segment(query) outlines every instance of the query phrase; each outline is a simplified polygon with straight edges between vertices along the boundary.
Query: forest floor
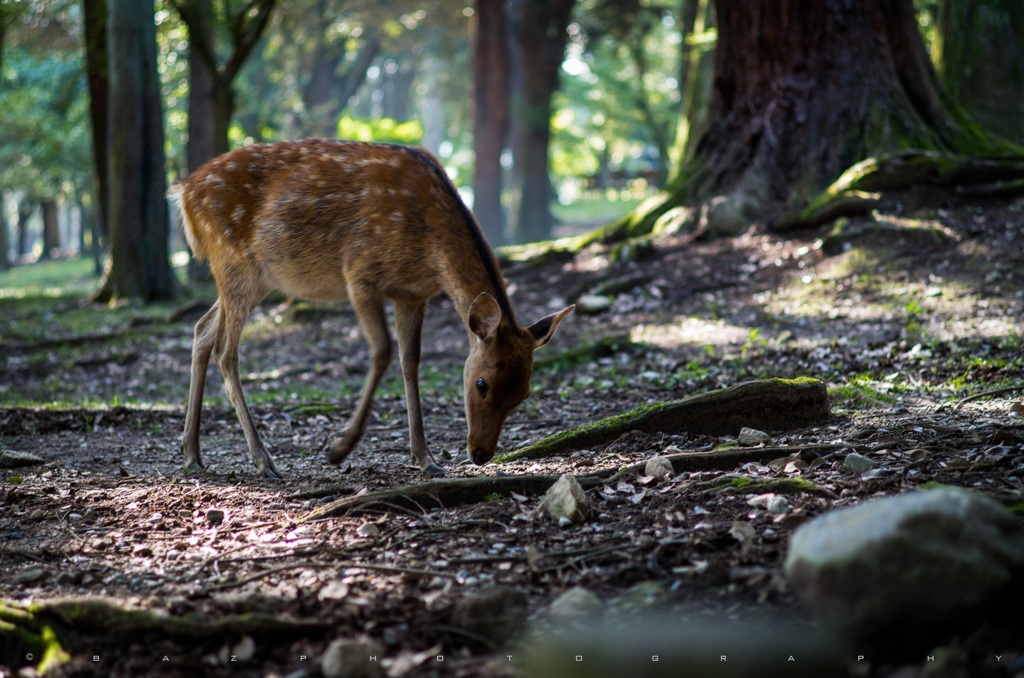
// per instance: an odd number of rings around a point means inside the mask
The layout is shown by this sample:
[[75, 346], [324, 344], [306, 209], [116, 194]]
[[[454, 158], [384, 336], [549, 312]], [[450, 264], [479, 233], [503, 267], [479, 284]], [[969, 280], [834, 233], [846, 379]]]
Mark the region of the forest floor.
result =
[[[617, 675], [633, 661], [637, 675], [687, 675], [649, 655], [671, 656], [673, 643], [636, 653], [629, 638], [699, 636], [715, 658], [772, 631], [773, 645], [759, 651], [760, 675], [791, 675], [819, 630], [780, 574], [788, 537], [802, 521], [839, 506], [935, 483], [983, 490], [1019, 501], [1024, 487], [1024, 423], [1020, 406], [1024, 357], [1024, 202], [961, 203], [917, 209], [909, 197], [847, 224], [842, 234], [812, 231], [781, 236], [756, 226], [737, 239], [701, 243], [688, 235], [663, 238], [633, 261], [612, 261], [600, 245], [538, 266], [512, 263], [504, 266], [519, 319], [531, 322], [602, 281], [631, 279], [606, 312], [570, 315], [538, 358], [531, 397], [510, 417], [500, 444], [505, 452], [555, 432], [656, 401], [680, 398], [758, 378], [810, 376], [827, 382], [833, 415], [818, 426], [771, 432], [775, 447], [816, 446], [822, 462], [750, 464], [727, 471], [685, 472], [660, 481], [639, 473], [587, 492], [596, 510], [584, 523], [559, 526], [535, 512], [540, 497], [514, 494], [454, 505], [372, 504], [359, 513], [309, 520], [309, 513], [341, 497], [424, 482], [410, 458], [400, 371], [392, 365], [376, 400], [365, 438], [340, 469], [326, 465], [326, 447], [355, 405], [368, 353], [349, 306], [293, 304], [274, 298], [258, 308], [247, 326], [241, 350], [244, 387], [283, 482], [256, 476], [218, 373], [211, 369], [200, 439], [208, 472], [184, 474], [180, 450], [195, 312], [169, 319], [169, 307], [96, 309], [51, 289], [7, 290], [0, 297], [0, 449], [41, 457], [42, 464], [0, 470], [0, 619], [12, 620], [26, 608], [24, 628], [48, 629], [69, 658], [57, 673], [69, 675], [320, 675], [325, 649], [336, 638], [359, 639], [348, 666], [392, 675]], [[466, 463], [461, 371], [468, 339], [449, 301], [441, 297], [427, 310], [421, 383], [428, 440], [452, 476], [585, 473], [622, 467], [667, 452], [706, 451], [732, 441], [728, 436], [632, 433], [606, 445], [553, 458], [476, 466]], [[837, 643], [842, 675], [930, 675], [926, 655], [946, 656], [945, 675], [1014, 675], [1002, 667], [1024, 656], [1024, 635], [982, 623], [906, 644], [900, 636], [879, 648]], [[0, 677], [39, 663], [39, 650], [0, 625]], [[795, 491], [781, 512], [767, 511], [763, 480], [807, 478], [821, 491]], [[577, 585], [595, 594], [581, 616], [605, 620], [602, 629], [583, 628], [560, 596]], [[842, 459], [855, 450], [877, 464], [863, 476], [844, 473]], [[557, 640], [571, 626], [577, 640]]]

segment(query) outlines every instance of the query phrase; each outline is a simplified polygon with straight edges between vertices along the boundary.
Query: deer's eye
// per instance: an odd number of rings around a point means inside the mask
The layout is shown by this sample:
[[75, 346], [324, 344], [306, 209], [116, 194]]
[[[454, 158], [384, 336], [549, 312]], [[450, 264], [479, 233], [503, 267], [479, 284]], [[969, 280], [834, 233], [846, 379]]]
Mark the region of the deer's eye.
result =
[[478, 391], [482, 397], [486, 397], [488, 390], [488, 386], [483, 378], [479, 378], [476, 382], [476, 386]]

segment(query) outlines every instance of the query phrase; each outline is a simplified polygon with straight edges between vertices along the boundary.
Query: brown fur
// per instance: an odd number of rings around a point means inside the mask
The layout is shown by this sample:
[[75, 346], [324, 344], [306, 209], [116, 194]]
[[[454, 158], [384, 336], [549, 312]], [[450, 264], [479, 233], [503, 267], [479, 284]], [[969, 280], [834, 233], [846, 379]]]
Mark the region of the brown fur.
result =
[[[238, 343], [243, 323], [256, 304], [271, 290], [313, 300], [351, 300], [371, 349], [372, 363], [360, 401], [341, 437], [335, 441], [330, 460], [340, 464], [361, 436], [374, 391], [391, 358], [391, 339], [385, 322], [384, 299], [392, 299], [406, 388], [412, 453], [424, 472], [442, 473], [426, 446], [419, 407], [418, 376], [421, 325], [427, 301], [441, 291], [448, 293], [466, 325], [472, 346], [465, 370], [468, 446], [475, 462], [484, 463], [493, 456], [505, 417], [528, 395], [533, 350], [546, 342], [572, 306], [525, 329], [516, 322], [495, 258], [476, 223], [435, 159], [424, 151], [397, 146], [315, 139], [242, 148], [210, 161], [168, 192], [181, 211], [187, 239], [195, 255], [208, 260], [221, 296], [196, 326], [190, 393], [183, 443], [186, 467], [202, 467], [197, 435], [206, 370], [212, 355], [225, 377], [226, 389], [240, 419], [254, 463], [261, 472], [279, 476], [254, 427], [238, 378]], [[482, 396], [476, 384], [481, 377], [488, 386]]]

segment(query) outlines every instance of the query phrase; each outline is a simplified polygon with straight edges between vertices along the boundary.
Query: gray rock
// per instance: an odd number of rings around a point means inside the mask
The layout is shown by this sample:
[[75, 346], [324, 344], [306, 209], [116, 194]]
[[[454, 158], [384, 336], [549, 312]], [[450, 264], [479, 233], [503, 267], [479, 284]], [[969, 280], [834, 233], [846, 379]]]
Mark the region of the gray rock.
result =
[[14, 576], [12, 581], [16, 585], [30, 584], [38, 582], [50, 575], [45, 569], [39, 568], [33, 568], [24, 571]]
[[455, 603], [452, 614], [452, 626], [464, 629], [475, 636], [485, 638], [497, 645], [503, 644], [515, 637], [526, 627], [528, 612], [528, 601], [525, 594], [520, 590], [508, 587], [491, 587], [463, 597]]
[[737, 441], [740, 445], [747, 446], [751, 446], [766, 445], [771, 442], [771, 438], [768, 433], [755, 429], [742, 427], [737, 437]]
[[626, 591], [615, 603], [615, 609], [620, 612], [635, 613], [659, 608], [670, 602], [670, 596], [668, 591], [662, 583], [655, 581], [639, 582]]
[[577, 309], [582, 313], [587, 314], [596, 314], [608, 310], [611, 306], [613, 301], [611, 297], [605, 295], [595, 294], [586, 294], [579, 297], [576, 302]]
[[845, 457], [843, 464], [843, 469], [848, 472], [854, 474], [861, 474], [875, 467], [876, 463], [867, 457], [856, 452], [852, 452]]
[[[384, 675], [382, 662], [383, 658], [383, 646], [378, 642], [370, 638], [340, 638], [332, 641], [324, 653], [321, 662], [321, 671], [324, 678], [374, 678]], [[376, 662], [370, 659], [376, 656]]]
[[646, 462], [644, 474], [661, 480], [665, 480], [674, 474], [674, 470], [671, 461], [661, 455], [650, 459]]
[[549, 616], [554, 620], [565, 622], [593, 619], [598, 617], [604, 612], [605, 604], [594, 593], [585, 588], [577, 586], [567, 590], [552, 603], [549, 610]]
[[582, 521], [587, 519], [589, 512], [589, 502], [583, 489], [573, 475], [567, 473], [562, 475], [556, 483], [549, 488], [538, 507], [538, 512], [545, 513], [561, 525]]
[[6, 469], [10, 469], [43, 464], [46, 460], [34, 454], [7, 449], [0, 449], [0, 468]]
[[1012, 514], [996, 502], [981, 495], [952, 487], [877, 499], [822, 515], [801, 526], [792, 536], [783, 571], [794, 591], [818, 616], [858, 633], [872, 633], [906, 624], [921, 627], [942, 623], [986, 609], [1024, 575], [1024, 536]]

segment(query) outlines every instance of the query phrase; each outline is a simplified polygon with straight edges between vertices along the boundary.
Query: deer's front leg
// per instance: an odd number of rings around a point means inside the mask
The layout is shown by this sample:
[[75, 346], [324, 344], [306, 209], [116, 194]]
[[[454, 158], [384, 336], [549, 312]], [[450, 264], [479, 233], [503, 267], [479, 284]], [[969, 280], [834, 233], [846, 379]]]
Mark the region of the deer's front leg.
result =
[[418, 373], [421, 351], [421, 342], [422, 326], [426, 305], [422, 302], [406, 301], [396, 301], [394, 305], [400, 357], [406, 396], [411, 454], [423, 472], [431, 476], [445, 475], [445, 471], [437, 462], [429, 450], [425, 438], [418, 383]]
[[391, 360], [392, 350], [383, 301], [370, 290], [358, 285], [351, 285], [349, 291], [350, 299], [359, 320], [362, 331], [371, 353], [371, 363], [358, 404], [342, 434], [333, 441], [328, 458], [329, 464], [338, 465], [349, 455], [363, 434], [366, 420], [374, 393]]

